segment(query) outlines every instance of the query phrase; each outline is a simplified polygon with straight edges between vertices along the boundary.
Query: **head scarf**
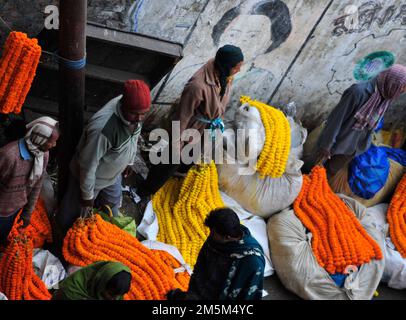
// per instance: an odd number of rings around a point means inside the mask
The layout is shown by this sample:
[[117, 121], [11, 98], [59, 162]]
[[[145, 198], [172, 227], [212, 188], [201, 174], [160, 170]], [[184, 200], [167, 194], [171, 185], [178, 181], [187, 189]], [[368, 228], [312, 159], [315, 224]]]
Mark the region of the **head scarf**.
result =
[[220, 95], [222, 98], [225, 93], [227, 85], [227, 79], [230, 75], [231, 71], [236, 65], [244, 60], [243, 54], [240, 48], [232, 45], [225, 45], [218, 50], [214, 61], [216, 68], [220, 74], [219, 79], [221, 88]]
[[122, 271], [131, 272], [129, 268], [121, 263], [108, 261], [100, 261], [87, 266], [74, 273], [61, 282], [59, 287], [65, 297], [70, 300], [104, 300], [102, 293], [105, 291], [107, 284], [112, 277]]
[[53, 131], [56, 127], [58, 123], [57, 121], [49, 117], [41, 117], [29, 123], [26, 127], [28, 130], [24, 138], [28, 149], [34, 157], [34, 163], [30, 173], [29, 180], [31, 183], [35, 181], [40, 178], [43, 173], [44, 152], [39, 147], [43, 146], [47, 142], [51, 136]]
[[123, 94], [122, 101], [123, 106], [129, 109], [135, 110], [140, 112], [149, 110], [151, 102], [151, 97], [150, 90], [146, 83], [140, 80], [127, 80], [124, 85], [124, 90]]
[[361, 130], [367, 127], [371, 130], [375, 129], [375, 128], [384, 115], [391, 102], [399, 97], [402, 93], [403, 88], [406, 86], [406, 67], [402, 65], [397, 64], [379, 74], [376, 79], [376, 90], [365, 104], [360, 109], [355, 115], [356, 123], [353, 129]]

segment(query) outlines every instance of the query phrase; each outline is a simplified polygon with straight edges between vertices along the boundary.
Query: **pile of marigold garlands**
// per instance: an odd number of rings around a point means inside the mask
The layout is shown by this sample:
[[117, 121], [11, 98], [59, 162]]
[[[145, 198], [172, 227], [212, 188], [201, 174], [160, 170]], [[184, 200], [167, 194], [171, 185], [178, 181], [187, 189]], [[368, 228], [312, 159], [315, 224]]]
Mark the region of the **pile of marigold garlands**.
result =
[[63, 255], [67, 262], [74, 265], [83, 267], [98, 261], [115, 261], [123, 263], [131, 269], [132, 279], [131, 287], [129, 293], [124, 298], [128, 300], [162, 300], [169, 291], [176, 288], [187, 290], [190, 277], [186, 271], [175, 273], [173, 267], [178, 268], [181, 264], [177, 264], [171, 259], [163, 253], [157, 253], [141, 244], [137, 239], [130, 234], [114, 225], [102, 219], [100, 215], [96, 214], [86, 218], [79, 218], [68, 232], [64, 240], [63, 247]]
[[3, 54], [0, 63], [0, 112], [5, 114], [12, 113], [20, 113], [25, 100], [35, 76], [41, 53], [41, 48], [38, 44], [37, 39], [29, 39], [26, 34], [21, 32], [11, 32], [8, 37], [3, 49]]
[[388, 210], [387, 217], [389, 225], [389, 230], [391, 239], [397, 249], [404, 259], [406, 256], [406, 173], [400, 182], [390, 203]]
[[16, 221], [8, 237], [8, 243], [3, 253], [0, 263], [0, 292], [2, 292], [11, 300], [49, 300], [51, 296], [42, 280], [35, 274], [32, 266], [33, 252], [34, 248], [41, 247], [45, 241], [52, 242], [52, 237], [51, 228], [43, 202], [41, 198], [37, 203], [31, 218], [31, 223], [26, 229], [20, 229], [21, 225], [19, 221], [19, 216], [21, 213], [17, 216]]
[[152, 201], [154, 211], [158, 218], [159, 230], [157, 240], [166, 243], [173, 245], [178, 248], [187, 263], [193, 268], [195, 264], [200, 250], [209, 235], [209, 229], [204, 225], [204, 221], [210, 211], [224, 206], [218, 187], [218, 179], [217, 170], [213, 160], [210, 164], [199, 164], [194, 166], [189, 170], [187, 175], [184, 180], [177, 178], [172, 178], [153, 196]]
[[268, 176], [272, 178], [280, 178], [286, 170], [286, 165], [288, 160], [291, 144], [291, 133], [289, 121], [282, 111], [258, 101], [252, 100], [247, 96], [241, 96], [240, 101], [243, 104], [247, 103], [251, 106], [257, 108], [260, 113], [261, 119], [265, 129], [265, 142], [256, 165], [256, 170], [260, 173], [260, 178], [264, 178]]
[[350, 265], [360, 266], [371, 261], [371, 259], [382, 260], [382, 253], [377, 243], [369, 236], [353, 213], [337, 195], [333, 193], [327, 181], [326, 170], [322, 167], [316, 166], [309, 175], [304, 175], [303, 187], [298, 197], [294, 203], [294, 209], [295, 213], [301, 221], [312, 234], [312, 246], [313, 252], [320, 266], [326, 269], [330, 274], [343, 273], [346, 267]]

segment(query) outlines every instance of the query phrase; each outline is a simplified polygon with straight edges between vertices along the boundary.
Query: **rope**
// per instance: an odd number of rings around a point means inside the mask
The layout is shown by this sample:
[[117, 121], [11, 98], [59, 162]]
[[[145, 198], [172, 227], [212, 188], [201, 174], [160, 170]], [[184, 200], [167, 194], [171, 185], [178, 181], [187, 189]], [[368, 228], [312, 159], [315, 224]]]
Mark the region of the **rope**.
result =
[[75, 70], [79, 70], [84, 68], [86, 65], [86, 53], [83, 59], [77, 60], [73, 60], [67, 59], [58, 55], [57, 51], [54, 55], [58, 60], [59, 64], [69, 69]]
[[0, 16], [0, 19], [2, 22], [9, 30], [10, 31], [12, 32], [13, 30], [11, 28], [4, 19]]

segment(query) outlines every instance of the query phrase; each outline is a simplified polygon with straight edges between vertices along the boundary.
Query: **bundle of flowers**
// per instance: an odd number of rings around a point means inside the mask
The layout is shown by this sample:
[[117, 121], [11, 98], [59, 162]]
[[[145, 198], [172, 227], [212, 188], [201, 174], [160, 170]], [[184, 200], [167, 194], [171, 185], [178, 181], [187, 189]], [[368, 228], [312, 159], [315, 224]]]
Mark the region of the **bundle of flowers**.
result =
[[166, 243], [173, 245], [178, 248], [186, 262], [193, 268], [195, 264], [201, 248], [209, 235], [209, 229], [204, 225], [204, 221], [210, 211], [224, 206], [218, 187], [218, 179], [217, 170], [213, 160], [210, 164], [199, 164], [194, 166], [189, 170], [187, 175], [184, 180], [177, 178], [172, 178], [153, 196], [152, 201], [154, 211], [158, 218], [159, 230], [157, 240]]
[[406, 258], [406, 173], [400, 182], [397, 187], [394, 195], [391, 201], [389, 206], [387, 215], [389, 226], [390, 237], [396, 248], [402, 256], [404, 258]]
[[0, 112], [5, 114], [12, 113], [20, 113], [25, 100], [35, 76], [41, 53], [41, 48], [38, 44], [37, 39], [29, 39], [25, 33], [17, 32], [11, 32], [8, 37], [3, 50], [3, 55], [0, 62]]
[[[38, 199], [33, 212], [32, 213], [30, 223], [26, 228], [26, 232], [30, 237], [32, 239], [34, 248], [42, 248], [45, 242], [52, 243], [52, 230], [50, 222], [47, 213], [43, 199]], [[16, 219], [16, 221], [19, 221], [21, 213], [21, 210]]]
[[256, 165], [256, 169], [259, 173], [261, 178], [264, 178], [268, 176], [272, 178], [280, 178], [283, 174], [285, 172], [291, 145], [291, 133], [289, 121], [282, 111], [258, 101], [252, 100], [247, 96], [241, 96], [240, 102], [243, 104], [247, 103], [251, 106], [257, 108], [260, 113], [262, 122], [265, 129], [265, 142]]
[[32, 262], [34, 245], [33, 247], [33, 240], [25, 230], [20, 230], [18, 229], [21, 224], [15, 224], [8, 238], [9, 242], [7, 245], [0, 261], [0, 292], [3, 292], [11, 300], [50, 300], [51, 296], [42, 280], [34, 273]]
[[153, 250], [153, 254], [162, 261], [168, 266], [175, 270], [175, 277], [180, 287], [176, 286], [179, 288], [184, 291], [187, 291], [188, 287], [189, 287], [190, 275], [177, 259], [176, 259], [169, 253], [165, 251], [161, 250]]
[[118, 227], [102, 219], [100, 215], [96, 214], [88, 218], [79, 218], [68, 232], [64, 240], [63, 247], [63, 255], [67, 262], [74, 265], [83, 267], [98, 261], [115, 261], [120, 262], [126, 265], [131, 269], [132, 277], [131, 289], [124, 299], [135, 300], [164, 300], [167, 292], [173, 289], [179, 288], [183, 289], [184, 285], [176, 278], [174, 270], [149, 249], [140, 243], [137, 239]]
[[301, 192], [294, 203], [294, 209], [295, 213], [301, 221], [312, 234], [312, 246], [313, 252], [320, 266], [326, 269], [330, 274], [343, 273], [346, 267], [352, 265], [359, 266], [374, 259], [378, 260], [382, 259], [382, 253], [377, 243], [369, 236], [353, 213], [337, 195], [333, 193], [327, 181], [326, 170], [322, 167], [316, 166], [309, 175], [305, 175]]

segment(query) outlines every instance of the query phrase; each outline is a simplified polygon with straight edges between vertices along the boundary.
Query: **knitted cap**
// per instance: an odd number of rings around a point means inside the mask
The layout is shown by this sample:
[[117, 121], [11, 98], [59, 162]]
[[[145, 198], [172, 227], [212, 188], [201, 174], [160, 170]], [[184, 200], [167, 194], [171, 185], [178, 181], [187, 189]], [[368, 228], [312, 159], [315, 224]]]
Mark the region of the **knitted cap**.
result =
[[244, 57], [242, 52], [240, 48], [232, 45], [225, 45], [219, 49], [218, 50], [216, 54], [215, 60], [217, 64], [224, 67], [229, 70], [236, 66], [238, 63], [243, 61]]
[[150, 107], [151, 99], [150, 90], [148, 86], [144, 81], [140, 80], [127, 80], [124, 85], [124, 90], [122, 99], [122, 103], [124, 107], [130, 109], [140, 111], [147, 111]]

